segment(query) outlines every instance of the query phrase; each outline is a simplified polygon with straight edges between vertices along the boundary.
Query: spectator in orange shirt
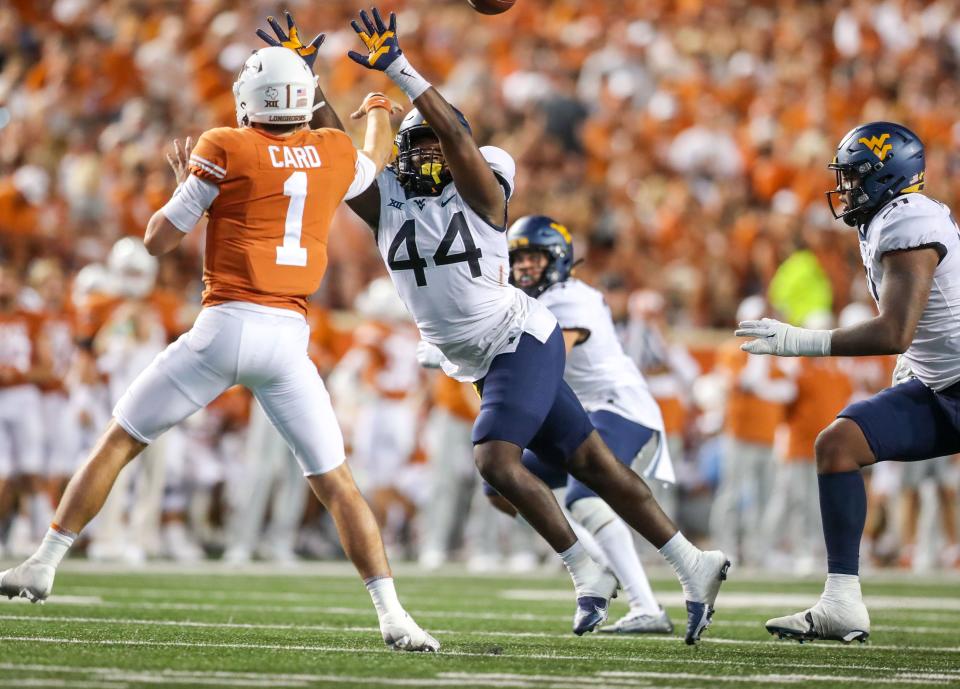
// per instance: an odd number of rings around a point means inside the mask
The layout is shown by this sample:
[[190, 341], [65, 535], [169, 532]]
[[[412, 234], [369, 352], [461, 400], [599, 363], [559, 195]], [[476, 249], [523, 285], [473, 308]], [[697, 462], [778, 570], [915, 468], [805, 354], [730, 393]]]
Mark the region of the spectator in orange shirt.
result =
[[[785, 545], [789, 547], [794, 574], [808, 574], [818, 569], [823, 553], [817, 481], [814, 463], [814, 444], [818, 435], [850, 401], [854, 391], [852, 383], [839, 360], [805, 358], [778, 361], [795, 383], [795, 395], [786, 407], [784, 422], [786, 429], [785, 442], [778, 443], [776, 468], [770, 498], [762, 517], [765, 549], [768, 553], [782, 552]], [[807, 319], [805, 327], [831, 328], [833, 319], [827, 314], [818, 314]], [[789, 544], [783, 543], [788, 534]]]

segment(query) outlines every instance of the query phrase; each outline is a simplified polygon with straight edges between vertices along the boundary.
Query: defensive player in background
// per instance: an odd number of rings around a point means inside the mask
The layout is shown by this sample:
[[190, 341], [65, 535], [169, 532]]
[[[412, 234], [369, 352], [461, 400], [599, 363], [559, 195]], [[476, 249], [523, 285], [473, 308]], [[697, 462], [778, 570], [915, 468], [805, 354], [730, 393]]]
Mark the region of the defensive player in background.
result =
[[[546, 216], [528, 216], [515, 221], [507, 232], [512, 283], [550, 309], [562, 331], [566, 354], [564, 378], [579, 398], [603, 441], [621, 463], [630, 468], [635, 462], [651, 465], [645, 476], [672, 480], [669, 456], [664, 456], [665, 440], [662, 415], [635, 363], [623, 352], [602, 293], [570, 275], [574, 264], [573, 242], [566, 227]], [[631, 609], [623, 618], [600, 631], [623, 633], [671, 633], [674, 627], [665, 611], [657, 602], [636, 551], [631, 530], [597, 494], [566, 471], [563, 457], [539, 456], [527, 448], [523, 454], [523, 465], [552, 489], [565, 488], [565, 505], [576, 523], [596, 542], [601, 554], [624, 588]], [[495, 507], [513, 516], [517, 509], [491, 489], [487, 493]], [[658, 475], [659, 467], [670, 470]]]
[[52, 509], [44, 483], [42, 405], [41, 393], [37, 385], [44, 377], [37, 351], [39, 319], [19, 305], [21, 284], [15, 268], [0, 264], [0, 546], [6, 539], [6, 534], [19, 502], [30, 515], [31, 531], [36, 531], [50, 516]]
[[856, 325], [832, 330], [811, 330], [795, 327], [768, 318], [741, 323], [736, 335], [755, 338], [742, 346], [748, 353], [784, 356], [861, 356], [899, 354], [903, 365], [917, 377], [847, 406], [817, 438], [815, 447], [820, 505], [828, 562], [827, 582], [820, 600], [809, 610], [767, 621], [766, 628], [776, 636], [800, 639], [865, 640], [870, 632], [869, 614], [861, 598], [858, 556], [866, 514], [866, 494], [861, 468], [887, 460], [916, 461], [960, 452], [960, 384], [960, 233], [948, 207], [922, 194], [925, 168], [924, 147], [918, 137], [904, 126], [888, 122], [873, 122], [853, 128], [842, 140], [830, 168], [836, 172], [837, 188], [827, 194], [834, 216], [857, 229], [870, 292], [878, 305], [880, 315]]
[[602, 497], [623, 519], [657, 547], [675, 569], [684, 588], [688, 612], [687, 643], [694, 644], [710, 620], [718, 591], [729, 564], [721, 551], [702, 552], [686, 540], [660, 508], [645, 482], [616, 459], [595, 431], [583, 407], [563, 378], [565, 359], [563, 336], [555, 318], [545, 306], [509, 284], [510, 271], [506, 238], [507, 202], [513, 190], [514, 162], [506, 152], [494, 147], [477, 148], [466, 119], [417, 73], [399, 47], [394, 14], [386, 25], [375, 8], [372, 19], [363, 11], [353, 25], [369, 53], [348, 53], [353, 60], [368, 68], [386, 72], [417, 107], [404, 120], [397, 135], [398, 156], [393, 166], [379, 175], [375, 184], [351, 202], [351, 207], [373, 229], [377, 245], [403, 301], [415, 319], [426, 347], [437, 349], [444, 372], [461, 381], [474, 382], [483, 399], [473, 431], [475, 462], [483, 478], [514, 506], [562, 558], [574, 582], [578, 602], [572, 630], [578, 635], [593, 630], [606, 619], [608, 604], [618, 585], [614, 576], [591, 559], [577, 539], [550, 489], [522, 466], [521, 451], [528, 446], [543, 456], [562, 458], [568, 471]]
[[433, 651], [440, 645], [407, 615], [397, 597], [379, 533], [369, 507], [357, 489], [345, 460], [343, 440], [323, 382], [307, 354], [306, 298], [319, 287], [327, 263], [326, 245], [332, 213], [340, 202], [364, 191], [386, 164], [391, 151], [390, 102], [379, 94], [368, 95], [356, 116], [368, 115], [364, 149], [358, 152], [343, 131], [309, 129], [317, 80], [307, 62], [286, 47], [267, 47], [248, 58], [233, 87], [239, 127], [205, 131], [191, 152], [190, 142], [171, 159], [179, 184], [171, 200], [150, 219], [144, 241], [154, 256], [174, 250], [205, 213], [209, 212], [204, 259], [204, 308], [191, 330], [163, 351], [133, 383], [114, 408], [114, 417], [87, 462], [70, 481], [51, 527], [37, 552], [26, 563], [0, 574], [0, 593], [39, 601], [50, 595], [56, 567], [78, 534], [102, 506], [119, 471], [153, 440], [237, 383], [247, 387], [291, 447], [315, 493], [333, 517], [346, 552], [365, 581], [377, 610], [384, 642], [397, 649]]

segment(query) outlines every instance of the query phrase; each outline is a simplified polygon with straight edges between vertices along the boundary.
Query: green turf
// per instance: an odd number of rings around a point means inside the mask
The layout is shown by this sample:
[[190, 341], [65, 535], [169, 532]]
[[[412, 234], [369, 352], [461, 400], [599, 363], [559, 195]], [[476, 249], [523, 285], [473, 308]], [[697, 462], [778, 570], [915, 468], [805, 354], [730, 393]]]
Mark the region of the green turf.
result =
[[[831, 687], [960, 686], [960, 604], [958, 579], [884, 579], [866, 583], [865, 594], [879, 602], [873, 613], [873, 634], [868, 645], [774, 642], [761, 625], [767, 617], [799, 609], [792, 599], [814, 602], [819, 582], [733, 577], [721, 592], [714, 624], [696, 649], [685, 646], [680, 638], [683, 621], [676, 581], [656, 579], [655, 588], [674, 604], [667, 607], [678, 628], [674, 637], [573, 636], [569, 631], [573, 600], [568, 581], [559, 574], [530, 577], [429, 575], [403, 570], [398, 576], [401, 598], [419, 621], [442, 641], [442, 653], [432, 656], [389, 652], [381, 643], [370, 601], [361, 584], [343, 567], [324, 568], [307, 574], [238, 573], [225, 567], [158, 573], [122, 573], [79, 571], [70, 564], [58, 576], [54, 597], [44, 606], [0, 601], [0, 687], [54, 687], [120, 689], [126, 687], [509, 687], [547, 689], [667, 687]], [[612, 615], [621, 615], [626, 607], [618, 601]]]

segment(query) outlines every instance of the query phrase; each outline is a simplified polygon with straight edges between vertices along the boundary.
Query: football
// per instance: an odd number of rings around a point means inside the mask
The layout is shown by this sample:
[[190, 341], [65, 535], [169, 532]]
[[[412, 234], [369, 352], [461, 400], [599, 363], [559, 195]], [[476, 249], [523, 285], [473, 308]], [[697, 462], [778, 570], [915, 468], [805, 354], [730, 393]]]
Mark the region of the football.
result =
[[479, 13], [487, 15], [493, 15], [500, 14], [507, 11], [515, 4], [516, 0], [467, 0], [471, 7]]

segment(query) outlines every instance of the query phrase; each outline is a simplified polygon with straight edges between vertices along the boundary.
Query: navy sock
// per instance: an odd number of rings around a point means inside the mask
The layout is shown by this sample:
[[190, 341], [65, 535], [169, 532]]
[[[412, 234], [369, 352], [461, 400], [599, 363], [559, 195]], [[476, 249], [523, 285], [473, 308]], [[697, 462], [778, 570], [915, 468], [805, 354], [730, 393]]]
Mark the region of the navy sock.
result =
[[866, 518], [866, 497], [865, 486], [860, 470], [818, 475], [818, 480], [821, 516], [828, 560], [828, 573], [858, 575], [859, 549]]

